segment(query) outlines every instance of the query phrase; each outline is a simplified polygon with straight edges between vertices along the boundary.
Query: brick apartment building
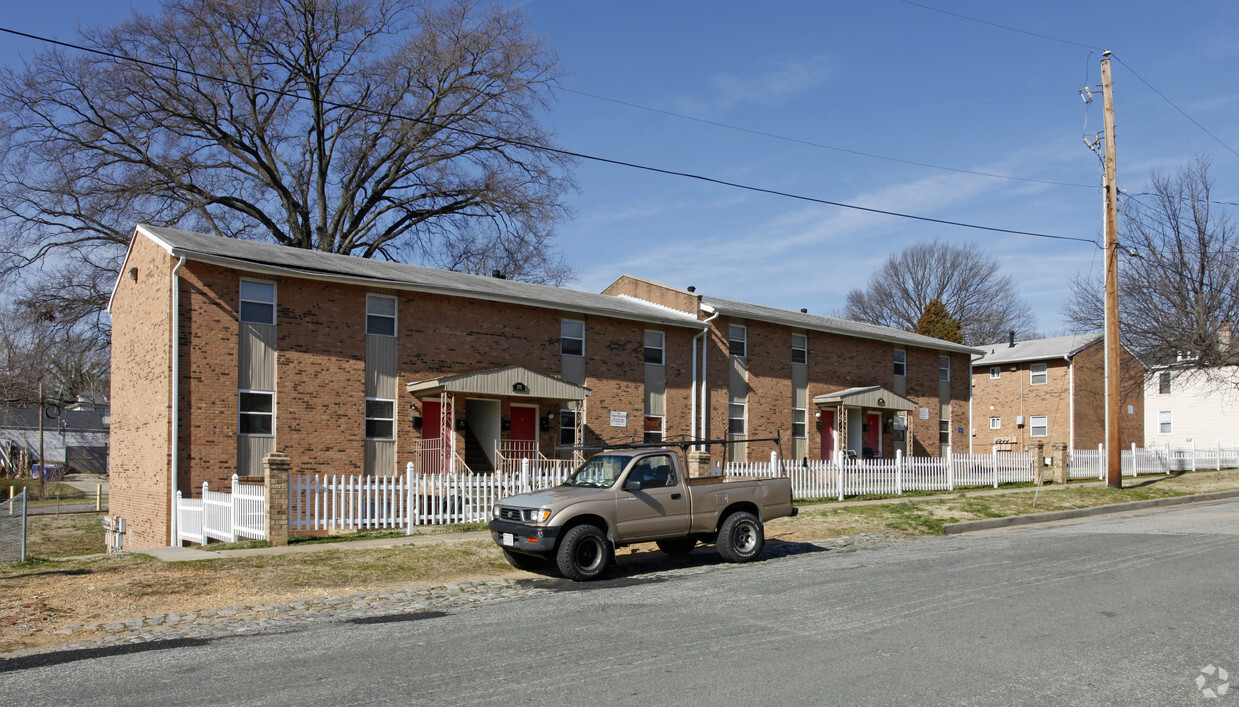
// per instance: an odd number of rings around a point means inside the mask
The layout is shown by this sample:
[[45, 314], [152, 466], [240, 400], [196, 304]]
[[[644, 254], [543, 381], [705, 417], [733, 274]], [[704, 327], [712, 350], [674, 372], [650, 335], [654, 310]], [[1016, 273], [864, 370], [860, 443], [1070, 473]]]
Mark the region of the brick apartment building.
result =
[[[1044, 442], [1047, 455], [1057, 441], [1068, 444], [1070, 449], [1091, 449], [1105, 442], [1105, 367], [1102, 334], [1095, 333], [1016, 342], [1013, 333], [1008, 341], [981, 347], [986, 352], [972, 363], [972, 431], [974, 452], [1026, 450], [1033, 442]], [[1123, 348], [1120, 352], [1120, 438], [1124, 447], [1143, 441], [1145, 366]]]
[[[623, 276], [601, 293], [585, 292], [139, 225], [113, 293], [111, 509], [128, 521], [128, 547], [167, 545], [171, 503], [176, 491], [197, 496], [204, 481], [220, 486], [233, 474], [262, 474], [261, 457], [277, 449], [291, 455], [294, 473], [393, 474], [412, 461], [421, 471], [469, 470], [486, 473], [524, 457], [572, 455], [562, 447], [668, 439], [729, 439], [782, 436], [781, 455], [814, 459], [844, 455], [937, 454], [968, 449], [970, 348], [893, 329], [737, 302]], [[716, 459], [766, 459], [773, 443], [736, 443], [712, 447]]]

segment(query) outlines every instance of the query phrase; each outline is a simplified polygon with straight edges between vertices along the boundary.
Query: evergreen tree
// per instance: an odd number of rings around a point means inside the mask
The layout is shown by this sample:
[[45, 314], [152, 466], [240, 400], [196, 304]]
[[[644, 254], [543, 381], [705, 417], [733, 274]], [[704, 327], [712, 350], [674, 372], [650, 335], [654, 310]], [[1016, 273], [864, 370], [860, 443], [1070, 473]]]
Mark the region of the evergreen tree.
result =
[[959, 322], [951, 316], [943, 302], [937, 298], [933, 298], [925, 306], [912, 331], [915, 333], [947, 341], [962, 344], [964, 340]]

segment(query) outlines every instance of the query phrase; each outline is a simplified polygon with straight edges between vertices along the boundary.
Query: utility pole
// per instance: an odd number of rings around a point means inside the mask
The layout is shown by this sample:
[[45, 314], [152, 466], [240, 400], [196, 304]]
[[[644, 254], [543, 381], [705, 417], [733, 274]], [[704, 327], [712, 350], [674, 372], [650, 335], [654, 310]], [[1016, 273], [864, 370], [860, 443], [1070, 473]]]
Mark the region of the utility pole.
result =
[[1122, 488], [1121, 461], [1119, 384], [1120, 380], [1119, 347], [1119, 328], [1117, 258], [1117, 193], [1115, 126], [1110, 61], [1111, 52], [1107, 50], [1103, 54], [1101, 65], [1105, 142], [1105, 319], [1104, 335], [1106, 392], [1105, 401], [1107, 484], [1110, 488]]

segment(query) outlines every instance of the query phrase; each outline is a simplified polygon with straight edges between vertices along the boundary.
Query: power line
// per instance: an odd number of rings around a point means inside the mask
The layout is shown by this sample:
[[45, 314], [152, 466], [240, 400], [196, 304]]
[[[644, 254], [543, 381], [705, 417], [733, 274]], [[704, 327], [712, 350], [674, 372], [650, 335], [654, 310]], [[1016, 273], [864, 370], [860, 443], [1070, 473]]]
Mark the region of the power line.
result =
[[1239, 157], [1239, 153], [1207, 129], [1181, 108], [1159, 91], [1155, 87], [1136, 72], [1133, 68], [1112, 52], [1111, 55], [1138, 79], [1163, 100], [1191, 122], [1194, 125], [1226, 149], [1237, 157]]
[[[898, 2], [972, 22], [1016, 33], [1089, 49], [1090, 53], [1100, 48], [1092, 45], [1033, 32], [984, 20], [955, 12], [945, 10], [911, 0], [897, 0]], [[1112, 52], [1112, 56], [1159, 97], [1186, 118], [1194, 125], [1228, 151], [1239, 158], [1239, 153], [1196, 120], [1136, 72], [1133, 68]]]
[[[1083, 238], [986, 226], [862, 206], [749, 185], [691, 173], [661, 168], [505, 138], [458, 127], [443, 125], [421, 118], [375, 110], [353, 104], [345, 104], [320, 98], [324, 105], [335, 108], [345, 108], [382, 116], [399, 118], [443, 130], [450, 130], [467, 136], [496, 141], [533, 151], [542, 151], [573, 158], [699, 181], [748, 191], [819, 204], [925, 222], [984, 231], [1065, 241], [1075, 241], [1100, 246], [1095, 240]], [[296, 93], [260, 87], [249, 83], [131, 57], [23, 32], [0, 26], [0, 32], [89, 53], [119, 61], [130, 62], [158, 69], [298, 100], [310, 100]]]
[[946, 166], [894, 157], [834, 146], [711, 120], [604, 96], [571, 88], [559, 87], [560, 91], [633, 108], [712, 126], [807, 146], [876, 159], [940, 170], [1000, 179], [1060, 186], [1095, 189], [1098, 185], [1090, 184], [1070, 183], [1008, 175]]
[[966, 15], [942, 9], [910, 0], [897, 0], [906, 4], [942, 14], [1008, 31], [1092, 50], [1100, 49], [1093, 45], [1033, 32], [984, 20]]

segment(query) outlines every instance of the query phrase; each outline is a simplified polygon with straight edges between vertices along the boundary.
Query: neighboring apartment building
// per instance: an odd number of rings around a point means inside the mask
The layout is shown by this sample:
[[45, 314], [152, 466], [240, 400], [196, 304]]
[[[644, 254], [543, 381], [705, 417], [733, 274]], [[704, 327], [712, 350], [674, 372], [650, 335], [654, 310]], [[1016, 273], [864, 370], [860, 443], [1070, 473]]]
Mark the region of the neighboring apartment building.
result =
[[[1003, 451], [1023, 451], [1037, 441], [1045, 442], [1047, 454], [1055, 442], [1063, 442], [1073, 449], [1095, 448], [1105, 440], [1105, 366], [1102, 333], [1016, 341], [1013, 333], [1006, 342], [980, 347], [986, 352], [972, 363], [972, 422], [974, 452]], [[1144, 365], [1123, 348], [1120, 353], [1120, 439], [1124, 446], [1142, 442], [1144, 422]]]
[[1145, 427], [1144, 446], [1153, 447], [1169, 444], [1175, 446], [1191, 444], [1204, 445], [1222, 444], [1230, 446], [1239, 442], [1239, 367], [1227, 366], [1200, 370], [1181, 358], [1177, 363], [1152, 367], [1145, 389]]
[[[197, 496], [204, 481], [221, 486], [232, 474], [261, 475], [261, 457], [275, 450], [291, 455], [294, 473], [393, 474], [412, 462], [420, 471], [493, 471], [528, 457], [573, 455], [565, 447], [674, 439], [782, 438], [781, 455], [815, 459], [845, 455], [940, 454], [945, 447], [967, 450], [970, 348], [892, 329], [725, 300], [625, 276], [598, 294], [139, 225], [113, 293], [111, 510], [127, 520], [129, 547], [167, 545], [171, 502], [177, 491]], [[773, 443], [739, 442], [710, 447], [716, 459], [768, 459]]]
[[32, 468], [29, 464], [38, 463], [41, 449], [46, 465], [64, 466], [71, 472], [103, 473], [107, 472], [110, 422], [107, 410], [79, 409], [62, 409], [50, 406], [43, 410], [42, 424], [40, 424], [40, 408], [0, 408], [0, 464], [4, 469], [28, 475]]

